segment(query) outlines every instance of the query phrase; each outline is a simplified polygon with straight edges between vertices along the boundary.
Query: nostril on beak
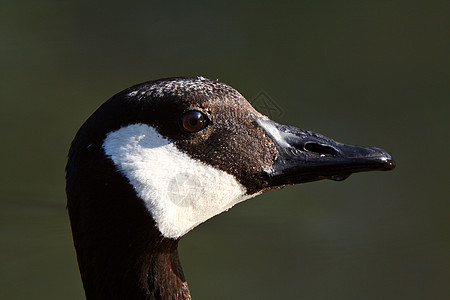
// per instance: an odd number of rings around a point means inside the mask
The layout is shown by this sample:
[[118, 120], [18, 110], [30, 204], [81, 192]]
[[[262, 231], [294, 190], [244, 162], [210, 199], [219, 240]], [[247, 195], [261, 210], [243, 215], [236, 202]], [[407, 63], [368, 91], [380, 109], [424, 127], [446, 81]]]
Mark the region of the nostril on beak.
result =
[[309, 152], [313, 152], [317, 154], [326, 155], [326, 154], [331, 155], [336, 155], [340, 153], [337, 150], [330, 146], [316, 143], [312, 142], [308, 142], [304, 144], [303, 147], [304, 150]]

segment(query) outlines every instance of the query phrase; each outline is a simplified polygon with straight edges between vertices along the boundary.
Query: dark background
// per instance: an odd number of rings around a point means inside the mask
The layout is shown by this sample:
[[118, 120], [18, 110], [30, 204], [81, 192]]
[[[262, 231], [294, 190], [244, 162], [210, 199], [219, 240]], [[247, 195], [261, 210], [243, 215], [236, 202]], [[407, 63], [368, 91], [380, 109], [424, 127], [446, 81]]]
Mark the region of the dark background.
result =
[[386, 148], [399, 164], [395, 171], [358, 174], [341, 183], [325, 181], [273, 191], [244, 203], [198, 227], [183, 238], [180, 244], [180, 255], [193, 297], [199, 299], [446, 299], [450, 296], [449, 181], [449, 1], [299, 1], [293, 5], [267, 1], [251, 2], [169, 1], [165, 3], [102, 1], [19, 1], [4, 2], [0, 11], [1, 129], [0, 155], [2, 167], [0, 177], [0, 299], [81, 299], [83, 295], [65, 204], [64, 169], [68, 147], [78, 128], [97, 107], [115, 93], [136, 83], [169, 76], [202, 76], [223, 81], [237, 89], [250, 101], [263, 90], [282, 111], [273, 118], [277, 121], [320, 132], [342, 142]]

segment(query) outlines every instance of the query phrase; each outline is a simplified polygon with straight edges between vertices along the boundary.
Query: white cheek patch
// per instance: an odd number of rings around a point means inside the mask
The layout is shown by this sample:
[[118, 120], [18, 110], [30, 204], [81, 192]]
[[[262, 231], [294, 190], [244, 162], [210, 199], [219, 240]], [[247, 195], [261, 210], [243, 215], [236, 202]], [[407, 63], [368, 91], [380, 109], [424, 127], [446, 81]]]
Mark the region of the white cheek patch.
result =
[[172, 238], [180, 237], [199, 224], [220, 213], [227, 210], [236, 204], [251, 197], [245, 194], [246, 190], [232, 175], [194, 159], [177, 149], [173, 143], [159, 134], [153, 127], [143, 124], [133, 124], [113, 132], [108, 133], [104, 141], [103, 146], [106, 155], [110, 157], [120, 172], [127, 178], [139, 197], [144, 201], [147, 208], [153, 217], [159, 230], [165, 237]]

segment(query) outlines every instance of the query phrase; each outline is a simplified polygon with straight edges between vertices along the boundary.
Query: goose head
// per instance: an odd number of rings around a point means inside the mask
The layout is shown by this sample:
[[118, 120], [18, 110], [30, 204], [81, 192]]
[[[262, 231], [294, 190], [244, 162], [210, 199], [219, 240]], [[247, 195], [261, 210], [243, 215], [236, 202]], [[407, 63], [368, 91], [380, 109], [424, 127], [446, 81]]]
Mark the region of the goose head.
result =
[[198, 77], [194, 78], [169, 78], [143, 83], [122, 91], [103, 104], [81, 127], [72, 144], [66, 169], [68, 207], [77, 255], [86, 295], [93, 298], [124, 296], [146, 299], [171, 297], [183, 299], [190, 297], [176, 250], [178, 241], [181, 237], [201, 223], [243, 201], [269, 190], [285, 186], [324, 179], [341, 180], [356, 172], [394, 169], [394, 162], [387, 152], [378, 148], [347, 145], [310, 131], [276, 123], [254, 109], [238, 91], [220, 82]]

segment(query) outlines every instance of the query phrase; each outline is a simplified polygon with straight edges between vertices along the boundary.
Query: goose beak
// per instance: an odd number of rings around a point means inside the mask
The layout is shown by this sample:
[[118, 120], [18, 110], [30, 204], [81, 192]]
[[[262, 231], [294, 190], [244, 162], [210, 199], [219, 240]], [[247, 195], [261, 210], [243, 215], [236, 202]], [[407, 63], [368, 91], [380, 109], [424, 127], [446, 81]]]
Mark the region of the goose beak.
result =
[[349, 177], [352, 173], [379, 170], [391, 170], [395, 168], [395, 163], [391, 156], [385, 151], [379, 148], [355, 146], [343, 144], [319, 134], [289, 126], [279, 124], [267, 119], [259, 119], [258, 122], [263, 129], [276, 145], [278, 151], [278, 155], [273, 164], [266, 172], [267, 180], [270, 187], [276, 187], [325, 179], [340, 181]]

